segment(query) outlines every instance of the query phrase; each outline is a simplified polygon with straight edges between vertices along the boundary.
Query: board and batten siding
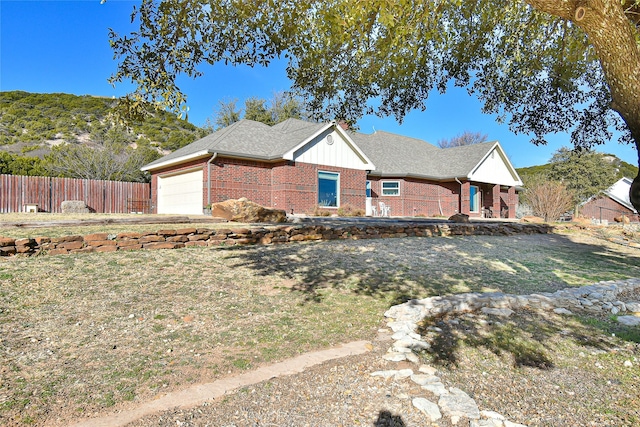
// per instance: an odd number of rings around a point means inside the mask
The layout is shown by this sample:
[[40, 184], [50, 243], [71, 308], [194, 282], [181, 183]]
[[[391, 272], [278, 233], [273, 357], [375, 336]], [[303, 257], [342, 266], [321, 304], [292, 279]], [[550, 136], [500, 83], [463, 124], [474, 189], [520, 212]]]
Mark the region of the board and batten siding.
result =
[[360, 157], [350, 142], [346, 141], [340, 133], [334, 130], [329, 130], [318, 136], [301, 148], [294, 152], [293, 161], [298, 162], [350, 169], [363, 170], [367, 168], [366, 160]]
[[61, 213], [61, 202], [69, 200], [82, 200], [93, 211], [97, 213], [127, 213], [140, 210], [139, 206], [148, 206], [150, 197], [150, 184], [144, 183], [65, 178], [23, 176], [0, 174], [0, 213], [23, 212], [26, 204], [37, 204], [40, 211], [52, 213]]

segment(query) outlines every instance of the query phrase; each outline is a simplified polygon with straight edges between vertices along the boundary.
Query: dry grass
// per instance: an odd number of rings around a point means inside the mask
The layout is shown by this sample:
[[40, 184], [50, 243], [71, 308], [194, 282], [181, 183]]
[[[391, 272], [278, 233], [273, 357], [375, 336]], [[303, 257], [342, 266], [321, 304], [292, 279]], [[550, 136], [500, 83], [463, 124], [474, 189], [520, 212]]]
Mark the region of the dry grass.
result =
[[79, 213], [75, 214], [67, 213], [41, 213], [6, 213], [0, 214], [0, 223], [17, 222], [31, 222], [50, 221], [73, 220], [106, 219], [110, 219], [114, 220], [122, 218], [156, 218], [163, 215], [129, 214], [114, 214], [92, 213]]
[[498, 411], [509, 419], [531, 426], [640, 426], [640, 391], [637, 386], [640, 379], [640, 334], [636, 328], [623, 326], [606, 316], [581, 315], [570, 317], [524, 310], [520, 310], [507, 319], [479, 314], [455, 317], [447, 316], [424, 324], [421, 332], [433, 346], [425, 355], [426, 361], [439, 368], [446, 383], [463, 389], [475, 398], [480, 407]]
[[[14, 238], [57, 237], [72, 235], [82, 235], [101, 232], [117, 234], [123, 232], [154, 232], [161, 229], [188, 228], [192, 227], [213, 229], [230, 227], [227, 222], [211, 222], [217, 220], [203, 216], [184, 216], [180, 218], [193, 220], [190, 222], [182, 222], [178, 224], [171, 222], [177, 215], [108, 214], [86, 214], [10, 213], [8, 214], [0, 214], [0, 236]], [[89, 225], [83, 224], [101, 220], [108, 221], [108, 224]], [[232, 227], [240, 227], [247, 224], [234, 223]], [[167, 219], [167, 223], [158, 223], [163, 217]], [[46, 225], [47, 222], [57, 222], [56, 225]], [[140, 223], [125, 223], [125, 221], [136, 222]], [[145, 223], [146, 220], [155, 223]]]
[[193, 383], [204, 382], [310, 350], [327, 347], [337, 343], [374, 337], [386, 307], [408, 298], [456, 292], [499, 290], [516, 293], [530, 293], [586, 284], [599, 280], [640, 277], [640, 251], [593, 240], [576, 243], [577, 236], [542, 236], [389, 239], [370, 241], [341, 241], [229, 249], [192, 248], [176, 250], [0, 259], [0, 425], [63, 425], [70, 420], [116, 407], [124, 408], [161, 393]]

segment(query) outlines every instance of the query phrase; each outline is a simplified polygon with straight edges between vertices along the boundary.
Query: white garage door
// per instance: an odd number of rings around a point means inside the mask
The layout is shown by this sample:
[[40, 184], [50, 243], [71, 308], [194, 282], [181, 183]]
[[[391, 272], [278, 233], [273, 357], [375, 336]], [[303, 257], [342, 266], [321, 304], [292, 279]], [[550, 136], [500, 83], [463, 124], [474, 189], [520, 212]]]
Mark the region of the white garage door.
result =
[[200, 170], [158, 178], [158, 214], [203, 214], [203, 170]]

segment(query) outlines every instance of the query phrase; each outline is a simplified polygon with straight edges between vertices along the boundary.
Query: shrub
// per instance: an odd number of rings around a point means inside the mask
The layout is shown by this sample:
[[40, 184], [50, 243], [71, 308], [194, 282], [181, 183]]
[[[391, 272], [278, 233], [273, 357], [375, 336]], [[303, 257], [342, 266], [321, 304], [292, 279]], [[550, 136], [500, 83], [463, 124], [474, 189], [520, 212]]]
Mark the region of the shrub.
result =
[[344, 204], [338, 208], [337, 213], [339, 216], [356, 217], [360, 217], [364, 216], [365, 212], [361, 209], [356, 208], [349, 204]]
[[310, 215], [315, 216], [330, 216], [331, 214], [330, 212], [324, 209], [323, 208], [322, 206], [318, 205], [316, 205]]
[[573, 206], [574, 197], [571, 191], [568, 190], [565, 185], [559, 182], [545, 179], [541, 179], [529, 184], [523, 195], [523, 200], [525, 204], [529, 206], [534, 215], [539, 216], [544, 218], [545, 222], [556, 221], [565, 213], [571, 210]]

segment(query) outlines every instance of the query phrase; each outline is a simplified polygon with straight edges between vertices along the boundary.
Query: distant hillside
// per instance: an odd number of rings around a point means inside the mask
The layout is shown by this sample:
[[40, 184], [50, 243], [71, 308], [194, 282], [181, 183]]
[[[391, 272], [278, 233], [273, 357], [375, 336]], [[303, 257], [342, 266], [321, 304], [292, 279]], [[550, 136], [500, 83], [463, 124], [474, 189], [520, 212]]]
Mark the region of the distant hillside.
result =
[[[621, 160], [615, 155], [610, 154], [598, 153], [607, 161], [614, 164], [617, 170], [616, 179], [617, 180], [624, 177], [634, 178], [638, 173], [638, 168], [631, 164]], [[547, 163], [547, 164], [521, 168], [516, 168], [516, 170], [523, 181], [525, 187], [527, 185], [527, 181], [533, 176], [539, 174], [548, 174], [551, 168], [551, 163]]]
[[102, 146], [108, 138], [132, 146], [143, 145], [156, 148], [160, 152], [173, 151], [204, 136], [204, 131], [188, 122], [177, 118], [173, 114], [162, 112], [155, 112], [142, 123], [134, 124], [130, 130], [114, 125], [108, 118], [110, 108], [117, 102], [113, 99], [89, 96], [79, 96], [59, 93], [41, 94], [18, 91], [10, 92], [0, 92], [0, 150], [14, 153], [41, 157], [49, 151], [51, 147], [65, 142], [93, 146]]

